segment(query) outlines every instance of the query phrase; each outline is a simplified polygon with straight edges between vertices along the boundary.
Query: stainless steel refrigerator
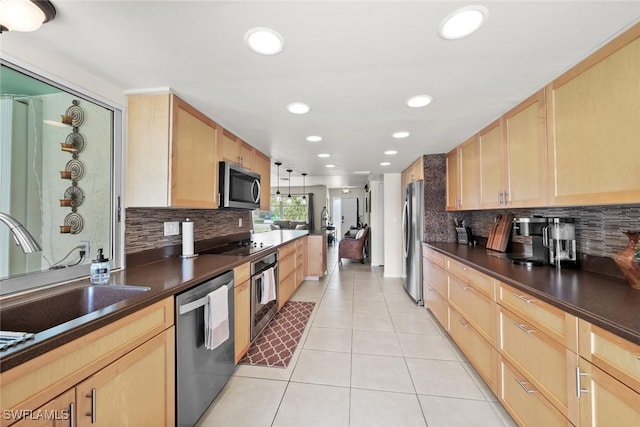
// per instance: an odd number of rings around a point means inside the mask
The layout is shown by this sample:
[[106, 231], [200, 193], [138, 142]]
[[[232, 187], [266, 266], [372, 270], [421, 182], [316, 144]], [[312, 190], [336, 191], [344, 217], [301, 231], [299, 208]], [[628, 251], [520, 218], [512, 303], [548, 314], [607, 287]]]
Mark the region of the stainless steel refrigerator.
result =
[[402, 227], [403, 255], [404, 256], [403, 271], [403, 285], [405, 290], [415, 303], [421, 305], [423, 304], [422, 271], [422, 255], [424, 195], [423, 180], [410, 183], [403, 190], [404, 198], [403, 206]]

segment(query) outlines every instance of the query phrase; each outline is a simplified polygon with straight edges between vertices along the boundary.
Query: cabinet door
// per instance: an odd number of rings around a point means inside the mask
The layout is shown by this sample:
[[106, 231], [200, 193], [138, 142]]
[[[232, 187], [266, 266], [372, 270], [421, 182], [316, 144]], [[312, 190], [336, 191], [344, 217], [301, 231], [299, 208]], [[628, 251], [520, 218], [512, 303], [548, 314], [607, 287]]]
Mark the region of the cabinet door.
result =
[[636, 26], [634, 30], [626, 33], [553, 82], [547, 89], [549, 116], [549, 187], [550, 203], [557, 205], [574, 205], [628, 203], [640, 201], [640, 144], [637, 139], [640, 132], [640, 56], [640, 27]]
[[173, 95], [173, 135], [171, 147], [171, 206], [188, 207], [216, 208], [218, 188], [217, 184], [216, 151], [216, 126], [203, 115]]
[[78, 407], [78, 417], [77, 421], [79, 426], [121, 426], [125, 425], [136, 426], [170, 426], [175, 424], [175, 405], [174, 328], [171, 327], [96, 373], [76, 387], [76, 399]]
[[261, 152], [256, 150], [254, 154], [253, 163], [253, 170], [260, 175], [261, 179], [260, 206], [260, 210], [269, 211], [270, 209], [270, 185], [271, 169], [270, 158]]
[[479, 136], [480, 151], [481, 197], [481, 208], [496, 208], [505, 205], [505, 194], [506, 190], [505, 179], [504, 143], [502, 122], [498, 120], [483, 130]]
[[243, 141], [238, 140], [238, 150], [239, 162], [241, 166], [249, 170], [253, 170], [254, 153], [255, 151], [253, 147]]
[[522, 103], [505, 115], [507, 176], [508, 184], [506, 202], [510, 207], [531, 207], [544, 206], [547, 202], [547, 146], [546, 123], [546, 103], [544, 97], [544, 89]]
[[[31, 412], [29, 416], [12, 425], [16, 427], [75, 427], [76, 423], [74, 417], [77, 416], [75, 408], [75, 389], [71, 389], [36, 410]], [[4, 415], [6, 420], [6, 412]]]
[[460, 208], [460, 173], [459, 162], [460, 152], [458, 148], [457, 148], [447, 154], [446, 159], [447, 187], [447, 195], [446, 210], [456, 210]]
[[231, 162], [235, 164], [239, 164], [240, 162], [239, 144], [236, 136], [226, 130], [221, 129], [218, 135], [217, 157], [219, 161], [226, 161]]
[[460, 147], [460, 187], [459, 208], [467, 210], [470, 209], [476, 209], [480, 207], [480, 149], [478, 136], [474, 136]]
[[246, 352], [250, 345], [250, 281], [246, 281], [234, 288], [234, 326], [235, 330], [234, 334], [235, 342], [235, 361], [236, 365], [238, 362]]
[[580, 427], [640, 426], [640, 395], [603, 371], [581, 358], [579, 362], [580, 370], [576, 373], [581, 377], [576, 385], [580, 387]]

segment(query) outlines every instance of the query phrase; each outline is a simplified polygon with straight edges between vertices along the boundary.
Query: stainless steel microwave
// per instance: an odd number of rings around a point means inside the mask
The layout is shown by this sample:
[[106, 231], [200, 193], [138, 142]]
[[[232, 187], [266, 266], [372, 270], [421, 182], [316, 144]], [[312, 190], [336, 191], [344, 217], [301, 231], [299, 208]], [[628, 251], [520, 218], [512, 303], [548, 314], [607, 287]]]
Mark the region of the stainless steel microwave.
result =
[[219, 203], [219, 208], [252, 209], [258, 209], [260, 205], [260, 195], [261, 191], [260, 180], [260, 175], [250, 171], [230, 162], [219, 162], [219, 192], [220, 196]]

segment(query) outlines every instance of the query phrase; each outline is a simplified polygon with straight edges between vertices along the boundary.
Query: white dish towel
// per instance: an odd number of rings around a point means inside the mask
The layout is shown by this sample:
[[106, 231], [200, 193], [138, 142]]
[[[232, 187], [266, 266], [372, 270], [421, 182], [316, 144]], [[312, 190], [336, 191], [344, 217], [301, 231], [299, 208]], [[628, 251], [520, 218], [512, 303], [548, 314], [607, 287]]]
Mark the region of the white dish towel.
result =
[[262, 293], [261, 297], [260, 304], [265, 304], [276, 299], [276, 291], [275, 274], [273, 268], [268, 268], [270, 269], [265, 270], [262, 282]]
[[222, 285], [221, 287], [208, 294], [204, 312], [204, 318], [205, 348], [208, 350], [213, 350], [228, 339], [230, 335], [229, 327], [228, 304], [228, 289], [227, 285]]

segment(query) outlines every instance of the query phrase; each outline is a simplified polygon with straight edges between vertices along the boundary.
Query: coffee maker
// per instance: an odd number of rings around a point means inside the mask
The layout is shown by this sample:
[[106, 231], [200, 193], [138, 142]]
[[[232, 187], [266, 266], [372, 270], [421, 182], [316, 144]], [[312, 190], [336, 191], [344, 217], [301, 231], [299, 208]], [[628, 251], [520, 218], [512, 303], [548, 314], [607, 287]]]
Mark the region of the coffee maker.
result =
[[512, 262], [516, 264], [531, 266], [553, 265], [557, 267], [575, 267], [577, 264], [577, 257], [574, 219], [570, 218], [553, 218], [535, 217], [514, 218], [513, 223], [513, 230], [515, 235], [527, 236], [531, 237], [532, 243], [532, 256], [524, 258], [512, 258]]

